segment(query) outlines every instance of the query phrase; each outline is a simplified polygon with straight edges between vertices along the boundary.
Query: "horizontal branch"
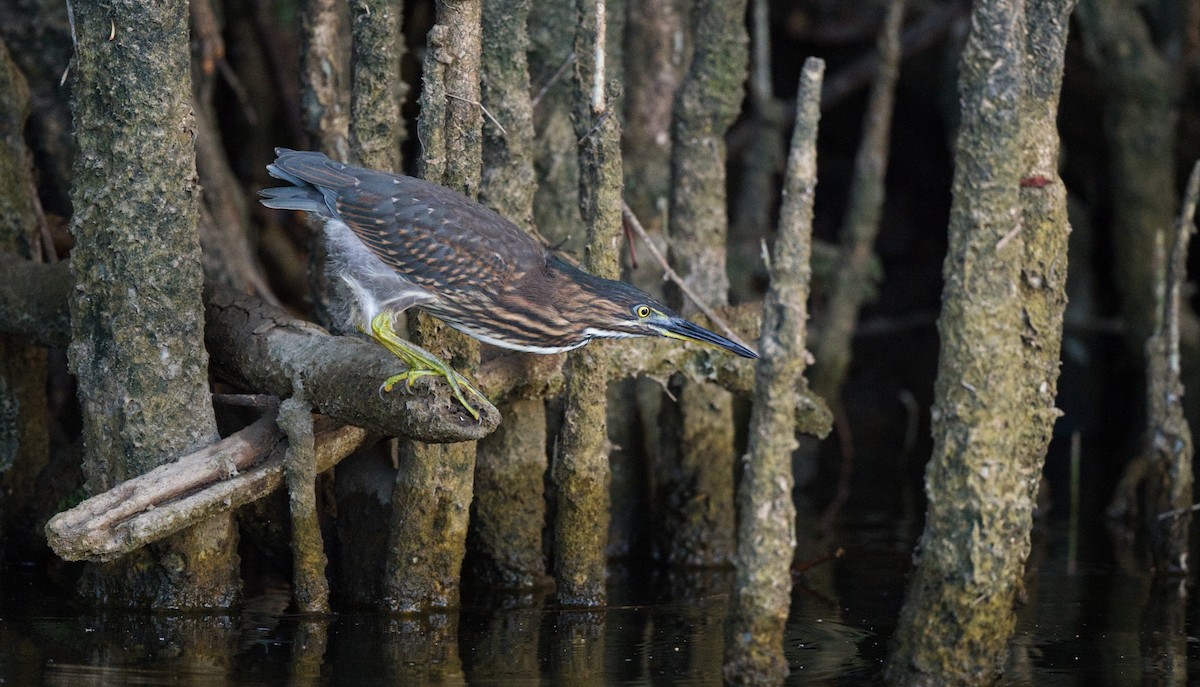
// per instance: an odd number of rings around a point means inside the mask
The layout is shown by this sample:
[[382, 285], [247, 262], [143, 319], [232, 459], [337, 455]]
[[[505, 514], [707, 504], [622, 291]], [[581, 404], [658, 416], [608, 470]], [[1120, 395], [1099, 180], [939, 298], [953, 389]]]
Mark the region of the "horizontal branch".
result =
[[[232, 510], [269, 494], [283, 484], [287, 441], [271, 413], [231, 436], [187, 456], [126, 481], [53, 517], [46, 526], [47, 541], [56, 554], [67, 560], [109, 561], [177, 532], [214, 515]], [[375, 438], [364, 430], [322, 418], [315, 435], [316, 472], [322, 472]]]
[[399, 385], [391, 393], [380, 393], [380, 382], [403, 369], [397, 359], [382, 347], [355, 337], [338, 337], [261, 300], [226, 289], [214, 288], [207, 290], [205, 342], [217, 374], [246, 389], [274, 394], [282, 398], [292, 395], [292, 375], [301, 374], [317, 411], [334, 419], [384, 435], [409, 438], [430, 443], [444, 443], [480, 439], [499, 426], [500, 415], [491, 404], [479, 404], [481, 418], [478, 422], [469, 416], [445, 383], [429, 376], [416, 381], [409, 390]]
[[[693, 381], [710, 381], [741, 397], [748, 398], [752, 396], [755, 384], [755, 366], [753, 360], [722, 354], [713, 354], [710, 348], [700, 344], [684, 344], [674, 339], [652, 338], [609, 343], [612, 349], [610, 371], [613, 381], [630, 376], [647, 376], [664, 382], [674, 373], [682, 373]], [[796, 432], [824, 438], [832, 428], [832, 415], [825, 401], [802, 385], [796, 389]], [[758, 341], [763, 304], [756, 302], [715, 308], [716, 314], [749, 341]], [[700, 325], [710, 329], [713, 325], [701, 313], [691, 316]]]
[[[482, 408], [484, 422], [476, 424], [462, 411], [444, 384], [419, 379], [409, 394], [396, 392], [379, 397], [379, 382], [399, 370], [396, 359], [380, 347], [358, 338], [334, 336], [257, 299], [227, 290], [211, 289], [207, 294], [206, 340], [213, 369], [248, 391], [286, 396], [291, 394], [291, 369], [302, 373], [317, 410], [336, 419], [383, 435], [408, 437], [426, 441], [460, 441], [480, 438], [494, 429], [500, 418], [492, 405]], [[49, 266], [0, 253], [0, 332], [29, 335], [38, 344], [63, 347], [69, 342], [68, 298], [73, 284], [65, 262]], [[594, 343], [609, 347], [613, 362], [609, 369], [614, 380], [636, 375], [665, 379], [678, 370], [695, 380], [710, 380], [738, 395], [749, 398], [754, 386], [754, 366], [751, 360], [715, 354], [702, 345], [656, 338]], [[563, 355], [539, 356], [492, 349], [475, 377], [477, 387], [496, 405], [512, 398], [539, 398], [561, 393]], [[824, 437], [831, 419], [823, 400], [806, 392], [798, 397], [797, 431]], [[716, 308], [716, 313], [746, 340], [758, 340], [761, 303]], [[695, 316], [701, 326], [713, 326], [701, 315]]]

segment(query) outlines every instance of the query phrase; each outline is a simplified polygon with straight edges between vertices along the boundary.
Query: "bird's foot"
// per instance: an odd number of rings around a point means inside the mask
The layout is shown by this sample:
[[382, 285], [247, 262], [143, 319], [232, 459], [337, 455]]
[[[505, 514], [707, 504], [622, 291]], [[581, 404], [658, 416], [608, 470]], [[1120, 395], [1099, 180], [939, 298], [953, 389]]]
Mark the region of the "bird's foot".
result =
[[371, 333], [376, 340], [405, 363], [409, 369], [386, 379], [380, 387], [380, 394], [391, 392], [397, 383], [404, 382], [404, 390], [408, 391], [414, 381], [426, 376], [440, 376], [446, 379], [457, 400], [477, 422], [483, 422], [479, 411], [467, 401], [464, 389], [487, 403], [488, 399], [469, 381], [431, 353], [413, 343], [401, 339], [391, 327], [391, 315], [381, 312], [371, 320]]
[[387, 378], [380, 387], [380, 395], [391, 392], [397, 383], [404, 382], [402, 389], [406, 393], [410, 390], [413, 382], [417, 379], [427, 376], [441, 376], [445, 378], [458, 401], [476, 421], [482, 422], [479, 412], [467, 401], [463, 392], [464, 388], [486, 402], [489, 400], [464, 377], [451, 369], [447, 368], [445, 373], [441, 370], [419, 369], [410, 369]]
[[379, 389], [380, 395], [391, 392], [396, 384], [400, 382], [405, 382], [400, 392], [407, 394], [411, 393], [413, 384], [416, 380], [426, 376], [439, 375], [438, 371], [423, 369], [410, 369], [387, 378], [381, 385]]

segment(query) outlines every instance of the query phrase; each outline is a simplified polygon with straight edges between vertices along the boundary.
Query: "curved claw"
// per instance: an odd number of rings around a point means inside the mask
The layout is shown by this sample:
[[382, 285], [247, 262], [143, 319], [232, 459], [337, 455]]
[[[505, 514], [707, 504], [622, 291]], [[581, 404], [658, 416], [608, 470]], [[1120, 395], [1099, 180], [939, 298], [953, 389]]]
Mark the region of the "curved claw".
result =
[[402, 381], [406, 381], [399, 393], [406, 395], [410, 394], [412, 389], [412, 381], [407, 371], [385, 379], [378, 389], [378, 393], [381, 398], [387, 393], [391, 393], [396, 383]]
[[386, 379], [380, 387], [378, 392], [380, 396], [391, 391], [395, 384], [402, 380], [406, 382], [404, 392], [408, 393], [411, 389], [413, 381], [425, 376], [436, 375], [445, 378], [458, 401], [477, 422], [482, 424], [482, 418], [479, 412], [467, 401], [462, 389], [464, 387], [486, 403], [488, 399], [464, 377], [427, 351], [416, 345], [402, 339], [391, 329], [391, 315], [387, 313], [379, 313], [371, 320], [371, 333], [377, 341], [408, 365], [409, 369]]
[[466, 401], [460, 386], [465, 386], [478, 394], [479, 392], [463, 377], [451, 369], [447, 368], [444, 375], [456, 398], [459, 402], [477, 422], [482, 423], [482, 418], [478, 411]]

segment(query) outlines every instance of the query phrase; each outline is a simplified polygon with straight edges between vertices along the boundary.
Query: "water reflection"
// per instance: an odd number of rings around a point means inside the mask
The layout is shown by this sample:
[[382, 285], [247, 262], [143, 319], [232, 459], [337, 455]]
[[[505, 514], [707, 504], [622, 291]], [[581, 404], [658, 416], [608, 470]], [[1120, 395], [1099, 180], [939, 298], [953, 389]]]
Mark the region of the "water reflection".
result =
[[[435, 682], [446, 684], [644, 684], [664, 678], [678, 684], [711, 684], [719, 680], [729, 594], [719, 591], [697, 595], [691, 584], [679, 579], [656, 584], [655, 603], [613, 606], [602, 610], [579, 610], [534, 604], [521, 607], [471, 607], [459, 612], [404, 619], [369, 613], [314, 617], [263, 612], [279, 604], [276, 596], [252, 599], [255, 610], [237, 615], [77, 614], [51, 597], [4, 605], [0, 629], [0, 680], [13, 684], [233, 684], [405, 684]], [[789, 656], [795, 672], [811, 677], [845, 676], [857, 655], [855, 645], [870, 634], [826, 618], [797, 618], [789, 627]], [[47, 592], [26, 580], [29, 599]], [[715, 574], [718, 582], [729, 574]]]
[[[122, 684], [460, 684], [719, 684], [730, 600], [728, 571], [691, 571], [647, 577], [618, 566], [612, 570], [611, 607], [585, 611], [548, 605], [539, 596], [475, 599], [461, 611], [420, 618], [391, 617], [372, 612], [346, 612], [326, 617], [300, 617], [285, 613], [286, 589], [249, 599], [242, 614], [178, 615], [79, 612], [36, 574], [9, 574], [0, 599], [0, 680], [5, 684], [97, 685]], [[1200, 643], [1187, 638], [1197, 634], [1197, 607], [1177, 581], [1155, 585], [1148, 576], [1096, 546], [1073, 575], [1067, 574], [1065, 537], [1053, 531], [1036, 544], [1027, 581], [1028, 599], [1019, 613], [1004, 685], [1186, 684], [1198, 674]], [[797, 577], [784, 645], [792, 685], [877, 685], [900, 603], [910, 551], [876, 522], [845, 535], [847, 556]]]
[[469, 681], [476, 684], [488, 681], [517, 683], [537, 679], [539, 672], [539, 626], [542, 608], [532, 605], [526, 608], [507, 608], [501, 607], [463, 612], [458, 639], [466, 654], [465, 669]]
[[38, 683], [67, 686], [95, 684], [136, 683], [151, 684], [158, 681], [154, 675], [170, 674], [177, 683], [189, 685], [227, 684], [234, 672], [233, 665], [237, 652], [239, 631], [237, 619], [231, 616], [206, 614], [180, 615], [101, 613], [57, 621], [39, 618], [31, 627], [45, 670]]

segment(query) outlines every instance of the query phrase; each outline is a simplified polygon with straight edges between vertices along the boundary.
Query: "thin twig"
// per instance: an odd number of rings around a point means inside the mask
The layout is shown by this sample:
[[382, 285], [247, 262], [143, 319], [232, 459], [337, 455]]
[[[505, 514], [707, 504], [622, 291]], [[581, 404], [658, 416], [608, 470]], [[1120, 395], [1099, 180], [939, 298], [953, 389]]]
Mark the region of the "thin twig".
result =
[[254, 125], [258, 122], [257, 114], [247, 90], [227, 61], [223, 57], [217, 60], [216, 65], [222, 77], [233, 92], [238, 102], [242, 106], [243, 114], [247, 124]]
[[664, 278], [668, 279], [677, 285], [681, 290], [713, 324], [723, 332], [728, 338], [741, 345], [745, 345], [737, 334], [690, 288], [686, 285], [682, 279], [669, 265], [666, 259], [650, 239], [647, 233], [630, 207], [622, 201], [622, 215], [626, 222], [643, 241], [652, 255], [662, 268], [664, 272]]
[[577, 145], [581, 146], [598, 132], [610, 113], [606, 111], [602, 111], [590, 130], [583, 136], [578, 139]]
[[36, 260], [47, 263], [56, 263], [59, 259], [51, 230], [43, 207], [38, 194], [36, 184], [31, 177], [29, 181], [29, 194], [36, 217], [36, 226], [41, 245], [40, 256], [36, 254], [31, 257]]
[[606, 115], [606, 105], [604, 84], [606, 67], [605, 63], [606, 51], [606, 0], [596, 0], [595, 8], [596, 34], [594, 44], [594, 68], [592, 78], [591, 107], [594, 115]]
[[1200, 503], [1196, 503], [1188, 507], [1176, 509], [1161, 513], [1157, 516], [1160, 521], [1178, 517], [1194, 512], [1200, 511]]
[[1167, 270], [1167, 285], [1168, 290], [1163, 317], [1168, 335], [1168, 367], [1177, 376], [1180, 372], [1180, 355], [1179, 351], [1180, 331], [1179, 316], [1182, 287], [1186, 278], [1186, 262], [1190, 237], [1196, 231], [1195, 218], [1197, 201], [1200, 201], [1200, 161], [1193, 166], [1187, 185], [1180, 214], [1178, 218]]
[[536, 109], [541, 101], [547, 93], [573, 63], [576, 57], [576, 53], [572, 50], [560, 66], [541, 88], [533, 99], [531, 105], [533, 109]]
[[629, 251], [630, 261], [630, 268], [636, 270], [639, 266], [639, 262], [637, 258], [633, 233], [630, 224], [632, 223], [623, 220], [622, 225], [623, 231]]
[[845, 551], [842, 547], [838, 547], [830, 553], [811, 560], [796, 563], [792, 568], [792, 572], [796, 574], [801, 573], [813, 568], [841, 558], [845, 555]]
[[278, 406], [280, 402], [280, 397], [270, 394], [250, 394], [228, 393], [212, 394], [213, 403], [218, 405], [259, 408], [273, 408]]
[[502, 134], [507, 135], [507, 131], [485, 106], [481, 103], [452, 93], [446, 93], [446, 96], [454, 99], [474, 105], [480, 108], [483, 114], [499, 129]]

